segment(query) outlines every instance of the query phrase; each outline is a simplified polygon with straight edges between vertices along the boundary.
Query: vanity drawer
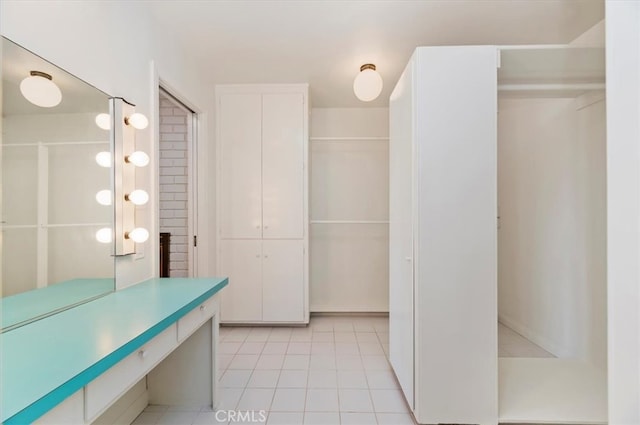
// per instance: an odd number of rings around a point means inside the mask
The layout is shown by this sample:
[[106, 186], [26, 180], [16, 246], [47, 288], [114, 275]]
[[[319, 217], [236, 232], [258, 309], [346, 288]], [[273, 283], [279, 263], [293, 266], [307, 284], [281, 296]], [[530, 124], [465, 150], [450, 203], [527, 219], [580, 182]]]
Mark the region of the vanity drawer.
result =
[[176, 325], [173, 324], [146, 344], [119, 362], [90, 383], [85, 386], [85, 417], [87, 422], [91, 421], [141, 378], [147, 374], [153, 367], [177, 346], [176, 331]]
[[217, 310], [217, 301], [214, 296], [205, 301], [182, 318], [178, 320], [178, 341], [181, 342], [215, 314]]

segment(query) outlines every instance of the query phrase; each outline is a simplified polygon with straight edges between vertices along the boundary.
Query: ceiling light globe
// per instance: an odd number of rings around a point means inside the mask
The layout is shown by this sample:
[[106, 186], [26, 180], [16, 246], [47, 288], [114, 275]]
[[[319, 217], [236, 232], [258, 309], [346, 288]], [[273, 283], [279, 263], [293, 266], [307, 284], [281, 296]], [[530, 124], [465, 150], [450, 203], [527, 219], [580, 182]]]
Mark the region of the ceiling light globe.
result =
[[376, 99], [381, 93], [383, 86], [383, 82], [379, 73], [375, 70], [375, 66], [371, 65], [374, 68], [364, 68], [364, 67], [370, 65], [364, 65], [362, 70], [355, 78], [353, 85], [353, 89], [356, 96], [359, 100], [367, 102]]
[[62, 101], [62, 93], [56, 84], [49, 78], [32, 72], [32, 75], [24, 79], [20, 84], [20, 90], [22, 94], [28, 101], [37, 106], [49, 108], [57, 106]]
[[113, 238], [112, 229], [110, 228], [101, 228], [96, 232], [95, 236], [97, 241], [101, 243], [111, 243]]
[[140, 151], [135, 151], [126, 158], [126, 162], [132, 163], [134, 165], [138, 167], [144, 167], [149, 164], [150, 159], [148, 155], [144, 152]]
[[111, 126], [111, 117], [109, 114], [105, 113], [101, 113], [96, 116], [95, 121], [96, 125], [100, 128], [104, 130], [110, 130]]
[[127, 199], [131, 202], [136, 205], [145, 205], [149, 200], [149, 196], [147, 192], [143, 190], [139, 189], [132, 191], [131, 193], [127, 195]]
[[111, 154], [112, 153], [104, 151], [98, 153], [95, 158], [97, 164], [103, 167], [107, 168], [111, 167], [112, 163]]
[[149, 122], [145, 115], [144, 115], [140, 113], [135, 113], [128, 117], [128, 124], [132, 125], [135, 128], [139, 130], [145, 129], [148, 126]]
[[146, 241], [149, 237], [149, 233], [145, 228], [137, 227], [139, 228], [135, 228], [126, 234], [126, 238], [128, 238], [132, 240], [137, 243], [142, 243]]
[[112, 204], [111, 190], [100, 190], [96, 195], [96, 200], [100, 205], [109, 206]]

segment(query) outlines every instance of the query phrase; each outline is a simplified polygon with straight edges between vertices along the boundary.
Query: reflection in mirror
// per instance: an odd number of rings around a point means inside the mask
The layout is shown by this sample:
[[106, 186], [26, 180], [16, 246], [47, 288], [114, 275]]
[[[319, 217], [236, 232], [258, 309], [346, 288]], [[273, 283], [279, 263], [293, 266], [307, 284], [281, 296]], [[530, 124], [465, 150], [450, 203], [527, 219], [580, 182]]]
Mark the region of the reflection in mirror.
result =
[[102, 228], [113, 228], [113, 209], [111, 199], [99, 203], [95, 196], [102, 190], [112, 191], [112, 168], [98, 165], [95, 156], [101, 152], [112, 152], [110, 131], [97, 126], [96, 115], [109, 113], [109, 96], [3, 37], [2, 42], [2, 137], [0, 185], [0, 257], [0, 287], [2, 319], [0, 327], [5, 330], [114, 291], [114, 263], [111, 243], [100, 243], [95, 235]]

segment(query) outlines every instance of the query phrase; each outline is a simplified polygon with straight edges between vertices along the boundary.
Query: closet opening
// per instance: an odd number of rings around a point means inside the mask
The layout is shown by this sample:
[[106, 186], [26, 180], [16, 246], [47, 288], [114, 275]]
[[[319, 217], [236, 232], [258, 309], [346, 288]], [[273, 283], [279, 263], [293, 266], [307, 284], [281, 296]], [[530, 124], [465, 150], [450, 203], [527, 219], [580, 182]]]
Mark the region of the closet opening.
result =
[[510, 46], [501, 48], [501, 65], [498, 75], [497, 161], [498, 167], [498, 291], [499, 421], [506, 423], [607, 423], [606, 184], [606, 136], [604, 75], [605, 71], [604, 48], [582, 48], [562, 46]]
[[164, 88], [159, 87], [159, 166], [158, 170], [159, 204], [159, 244], [160, 250], [159, 277], [194, 277], [197, 273], [197, 256], [195, 255], [197, 247], [197, 179], [196, 163], [197, 153], [197, 114], [190, 108]]

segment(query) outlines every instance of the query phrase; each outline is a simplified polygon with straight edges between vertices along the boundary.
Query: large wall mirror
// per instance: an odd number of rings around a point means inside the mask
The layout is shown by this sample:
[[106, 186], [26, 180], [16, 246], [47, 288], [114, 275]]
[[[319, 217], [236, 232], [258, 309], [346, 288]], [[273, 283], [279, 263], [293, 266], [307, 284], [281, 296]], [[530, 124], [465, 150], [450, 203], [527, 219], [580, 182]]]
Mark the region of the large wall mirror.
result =
[[[114, 268], [113, 247], [110, 238], [114, 215], [111, 198], [113, 179], [110, 155], [102, 154], [107, 163], [99, 165], [95, 157], [102, 152], [114, 152], [110, 131], [99, 127], [98, 114], [109, 114], [109, 96], [72, 75], [3, 37], [2, 42], [2, 124], [0, 190], [0, 287], [2, 318], [0, 324], [3, 331], [98, 297], [114, 290]], [[96, 236], [104, 228], [102, 242]]]

